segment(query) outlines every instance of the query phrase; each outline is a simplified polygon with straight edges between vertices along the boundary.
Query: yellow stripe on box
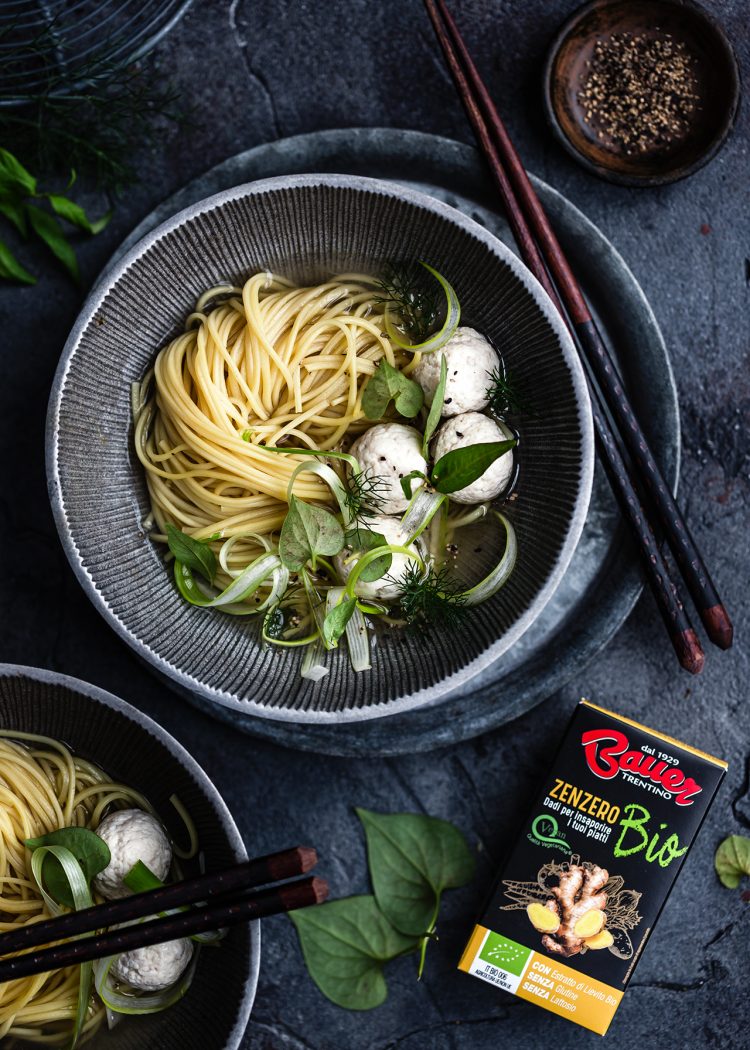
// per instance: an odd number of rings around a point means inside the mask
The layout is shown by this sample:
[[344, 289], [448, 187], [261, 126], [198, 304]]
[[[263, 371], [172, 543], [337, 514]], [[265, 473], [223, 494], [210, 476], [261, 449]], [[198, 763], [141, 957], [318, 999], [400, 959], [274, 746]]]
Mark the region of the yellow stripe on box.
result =
[[602, 1035], [606, 1033], [623, 995], [623, 992], [578, 971], [555, 962], [533, 951], [516, 992], [517, 996]]
[[592, 709], [607, 715], [618, 721], [643, 731], [654, 737], [725, 769], [728, 769], [728, 763], [725, 761], [691, 746], [668, 735], [654, 730], [640, 723], [591, 702], [582, 698], [580, 703]]
[[483, 941], [486, 935], [490, 931], [485, 927], [480, 925], [476, 925], [473, 931], [466, 948], [463, 953], [459, 962], [458, 968], [465, 972], [469, 972], [476, 956], [479, 952]]

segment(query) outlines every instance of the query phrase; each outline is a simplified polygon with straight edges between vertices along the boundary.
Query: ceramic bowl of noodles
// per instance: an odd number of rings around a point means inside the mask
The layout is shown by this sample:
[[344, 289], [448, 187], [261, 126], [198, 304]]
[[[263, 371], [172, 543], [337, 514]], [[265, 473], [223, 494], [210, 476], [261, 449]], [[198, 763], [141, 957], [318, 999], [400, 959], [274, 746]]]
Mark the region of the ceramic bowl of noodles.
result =
[[[91, 832], [111, 847], [107, 866], [89, 881], [92, 900], [98, 902], [120, 895], [126, 851], [140, 854], [163, 883], [205, 871], [218, 871], [248, 856], [237, 828], [219, 793], [192, 757], [156, 723], [113, 695], [84, 682], [49, 671], [6, 664], [0, 665], [0, 780], [4, 815], [0, 825], [0, 917], [4, 931], [47, 916], [31, 865], [40, 839], [66, 828], [67, 846], [75, 857], [79, 836]], [[254, 999], [260, 960], [260, 933], [257, 923], [232, 928], [215, 946], [180, 941], [120, 957], [111, 965], [95, 963], [89, 984], [82, 985], [82, 966], [74, 966], [48, 974], [7, 983], [0, 988], [0, 1043], [9, 1047], [86, 1045], [94, 1050], [232, 1050], [240, 1045]], [[54, 899], [62, 892], [41, 866], [41, 880]], [[79, 996], [84, 997], [80, 1032], [74, 1037]]]
[[107, 272], [86, 303], [61, 357], [50, 401], [47, 444], [49, 493], [63, 545], [83, 589], [119, 635], [177, 690], [226, 715], [344, 724], [404, 712], [435, 701], [507, 653], [550, 600], [571, 558], [586, 518], [593, 471], [593, 435], [585, 379], [567, 331], [541, 287], [509, 249], [470, 217], [411, 189], [360, 177], [300, 174], [241, 186], [189, 207], [146, 236]]

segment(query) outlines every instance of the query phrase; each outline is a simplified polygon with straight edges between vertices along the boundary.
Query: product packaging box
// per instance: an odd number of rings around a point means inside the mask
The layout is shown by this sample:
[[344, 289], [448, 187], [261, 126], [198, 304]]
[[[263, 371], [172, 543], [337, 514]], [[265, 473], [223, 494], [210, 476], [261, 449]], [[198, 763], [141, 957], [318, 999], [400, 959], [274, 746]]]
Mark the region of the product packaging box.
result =
[[518, 839], [504, 865], [498, 883], [458, 965], [461, 970], [603, 1035], [607, 1030], [656, 921], [726, 771], [727, 763], [586, 701], [581, 701]]

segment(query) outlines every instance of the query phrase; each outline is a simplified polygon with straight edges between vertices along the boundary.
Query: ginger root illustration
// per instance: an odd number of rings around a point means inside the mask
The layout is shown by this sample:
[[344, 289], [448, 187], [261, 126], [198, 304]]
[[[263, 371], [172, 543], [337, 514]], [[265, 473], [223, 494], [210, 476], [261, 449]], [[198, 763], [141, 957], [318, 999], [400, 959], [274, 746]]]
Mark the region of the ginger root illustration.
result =
[[542, 935], [541, 944], [548, 953], [566, 958], [592, 950], [608, 949], [621, 959], [632, 957], [633, 949], [628, 932], [641, 921], [637, 906], [642, 894], [625, 888], [622, 876], [611, 876], [607, 870], [591, 862], [581, 862], [580, 857], [574, 854], [568, 862], [545, 864], [539, 871], [536, 882], [504, 881], [505, 895], [514, 903], [504, 906], [503, 910], [525, 909], [531, 924]]

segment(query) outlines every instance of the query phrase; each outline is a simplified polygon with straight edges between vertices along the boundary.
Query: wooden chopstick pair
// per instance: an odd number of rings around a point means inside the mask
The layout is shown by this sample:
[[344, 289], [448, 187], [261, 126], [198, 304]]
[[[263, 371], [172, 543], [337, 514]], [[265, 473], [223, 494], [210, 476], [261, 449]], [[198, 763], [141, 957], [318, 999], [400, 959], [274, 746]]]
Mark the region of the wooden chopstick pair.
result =
[[[316, 851], [309, 847], [297, 847], [241, 863], [217, 873], [202, 875], [156, 889], [21, 927], [0, 935], [0, 956], [33, 948], [38, 949], [0, 960], [0, 983], [102, 958], [139, 948], [228, 927], [256, 919], [320, 903], [327, 898], [328, 884], [320, 877], [295, 878], [311, 870], [317, 862]], [[156, 918], [150, 918], [170, 909], [186, 909]], [[66, 938], [77, 938], [49, 947], [38, 948]], [[268, 886], [289, 879], [297, 880]]]
[[[706, 658], [660, 549], [649, 519], [643, 508], [634, 477], [638, 479], [654, 511], [711, 641], [723, 650], [732, 646], [733, 625], [678, 507], [642, 432], [618, 373], [580, 288], [504, 125], [444, 0], [424, 0], [426, 7], [458, 91], [498, 189], [524, 262], [544, 287], [569, 329], [580, 356], [586, 361], [599, 387], [591, 381], [585, 366], [600, 454], [615, 494], [637, 542], [647, 578], [681, 665], [693, 674], [701, 672]], [[605, 403], [617, 427], [629, 461], [624, 457], [607, 418]]]

